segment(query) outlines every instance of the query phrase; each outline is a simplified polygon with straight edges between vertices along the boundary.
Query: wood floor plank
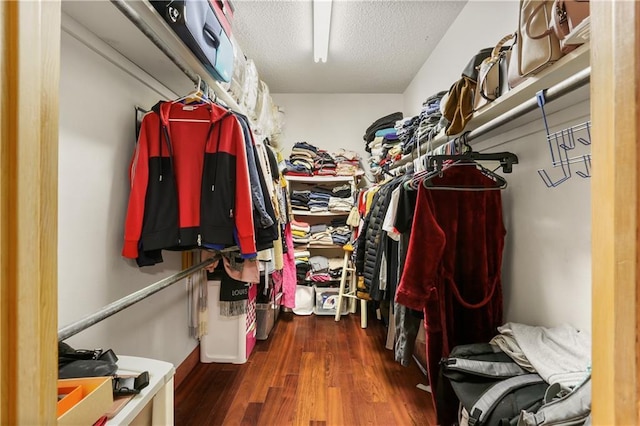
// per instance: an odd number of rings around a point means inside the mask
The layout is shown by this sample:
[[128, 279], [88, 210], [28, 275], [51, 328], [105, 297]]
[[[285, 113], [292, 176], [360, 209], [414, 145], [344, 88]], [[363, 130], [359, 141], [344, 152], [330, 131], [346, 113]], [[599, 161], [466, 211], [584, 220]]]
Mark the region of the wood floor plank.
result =
[[258, 341], [253, 353], [245, 364], [198, 364], [175, 392], [175, 424], [188, 426], [217, 425], [345, 425], [436, 425], [430, 394], [416, 388], [417, 383], [424, 383], [424, 377], [415, 364], [405, 368], [394, 361], [392, 351], [384, 349], [386, 327], [380, 322], [372, 318], [367, 329], [360, 329], [359, 315], [343, 316], [338, 323], [328, 316], [296, 316], [290, 313], [282, 313], [277, 324], [266, 341]]
[[263, 403], [249, 403], [240, 424], [242, 426], [253, 426], [259, 424], [259, 418], [263, 408]]
[[341, 389], [338, 387], [327, 387], [327, 426], [336, 426], [345, 425], [344, 415], [343, 411], [344, 403], [342, 396]]
[[190, 419], [190, 423], [197, 425], [207, 424], [213, 426], [222, 424], [224, 417], [219, 413], [225, 413], [231, 402], [233, 393], [231, 389], [232, 385], [237, 373], [230, 371], [223, 371], [216, 375], [216, 380], [209, 383], [202, 393], [199, 405], [193, 411]]

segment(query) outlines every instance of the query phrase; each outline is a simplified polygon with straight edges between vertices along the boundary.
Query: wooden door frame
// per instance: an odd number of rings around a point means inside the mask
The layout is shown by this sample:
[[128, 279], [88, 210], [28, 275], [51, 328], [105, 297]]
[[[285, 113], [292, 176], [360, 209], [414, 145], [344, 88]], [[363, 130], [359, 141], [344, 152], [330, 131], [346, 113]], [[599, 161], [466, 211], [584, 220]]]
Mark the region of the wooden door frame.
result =
[[0, 385], [1, 389], [0, 424], [25, 425], [56, 424], [57, 336], [57, 234], [58, 126], [61, 4], [56, 0], [0, 2], [0, 122]]
[[640, 164], [638, 145], [639, 128], [640, 98], [638, 46], [640, 39], [640, 3], [633, 1], [591, 1], [591, 100], [593, 173], [591, 190], [592, 202], [592, 276], [593, 386], [592, 401], [593, 425], [639, 424], [638, 395], [638, 295], [637, 286], [640, 266], [638, 247], [639, 201], [638, 168]]
[[[58, 97], [60, 50], [60, 1], [0, 2], [0, 101], [2, 105], [0, 124], [0, 356], [0, 424], [52, 424], [55, 420], [56, 337], [57, 329], [57, 191]], [[636, 289], [639, 273], [638, 229], [640, 206], [638, 172], [640, 161], [638, 148], [640, 97], [638, 47], [640, 43], [640, 6], [637, 2], [594, 0], [591, 4], [591, 107], [593, 126], [592, 230], [593, 346], [593, 424], [640, 423], [638, 401], [638, 353], [638, 293]]]

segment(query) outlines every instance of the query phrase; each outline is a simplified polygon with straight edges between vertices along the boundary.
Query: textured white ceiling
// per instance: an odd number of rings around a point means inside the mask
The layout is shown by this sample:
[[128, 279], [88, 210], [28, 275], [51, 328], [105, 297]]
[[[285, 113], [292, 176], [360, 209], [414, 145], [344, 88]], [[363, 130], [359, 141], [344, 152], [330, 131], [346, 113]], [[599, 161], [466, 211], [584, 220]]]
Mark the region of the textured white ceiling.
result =
[[289, 1], [277, 0], [250, 1], [246, 0], [235, 0], [234, 34], [245, 55], [254, 60], [260, 76], [269, 86], [272, 93], [402, 93], [465, 5], [467, 0], [427, 1], [377, 0], [372, 1], [334, 0], [333, 5], [328, 59], [326, 63], [315, 63], [313, 59], [312, 21], [312, 3], [308, 0]]

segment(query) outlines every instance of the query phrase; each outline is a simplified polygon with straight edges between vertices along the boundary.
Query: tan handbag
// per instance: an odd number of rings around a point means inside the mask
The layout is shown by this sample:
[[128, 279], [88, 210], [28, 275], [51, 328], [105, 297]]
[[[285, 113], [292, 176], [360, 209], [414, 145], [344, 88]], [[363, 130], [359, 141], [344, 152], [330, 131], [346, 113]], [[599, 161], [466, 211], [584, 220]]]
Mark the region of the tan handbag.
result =
[[527, 77], [538, 72], [556, 61], [563, 56], [558, 37], [550, 26], [554, 3], [553, 0], [520, 0], [519, 24], [517, 34], [509, 64], [509, 85], [511, 89], [519, 84]]
[[579, 44], [566, 44], [565, 42], [567, 37], [571, 32], [576, 27], [585, 19], [590, 15], [590, 7], [589, 0], [555, 0], [554, 3], [550, 27], [553, 29], [560, 42], [562, 52], [566, 54], [576, 48]]
[[511, 54], [511, 49], [504, 46], [509, 40], [515, 39], [515, 33], [508, 35], [501, 39], [493, 49], [490, 57], [484, 59], [478, 68], [478, 80], [475, 95], [474, 110], [478, 110], [485, 106], [507, 92], [509, 88], [507, 80], [508, 70], [508, 65]]
[[487, 58], [491, 55], [492, 47], [482, 49], [475, 55], [470, 60], [461, 74], [461, 78], [452, 85], [448, 93], [442, 108], [442, 114], [448, 120], [448, 125], [445, 131], [446, 135], [454, 135], [463, 131], [468, 121], [472, 116], [474, 108], [474, 103], [476, 86], [478, 79], [478, 73], [479, 67], [483, 60]]

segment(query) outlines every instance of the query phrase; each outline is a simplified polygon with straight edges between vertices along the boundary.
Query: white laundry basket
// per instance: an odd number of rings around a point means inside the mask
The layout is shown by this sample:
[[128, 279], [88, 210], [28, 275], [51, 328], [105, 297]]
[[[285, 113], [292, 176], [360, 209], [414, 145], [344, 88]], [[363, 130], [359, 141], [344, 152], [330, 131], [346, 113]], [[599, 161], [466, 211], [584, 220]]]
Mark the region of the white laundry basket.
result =
[[208, 281], [208, 334], [202, 337], [200, 343], [200, 361], [204, 363], [227, 363], [242, 364], [247, 361], [256, 343], [256, 285], [250, 285], [247, 314], [230, 317], [221, 316], [219, 299], [220, 289], [220, 281]]
[[313, 286], [296, 285], [295, 302], [295, 306], [293, 309], [294, 314], [299, 315], [309, 315], [313, 314], [314, 310], [315, 300], [315, 290]]

